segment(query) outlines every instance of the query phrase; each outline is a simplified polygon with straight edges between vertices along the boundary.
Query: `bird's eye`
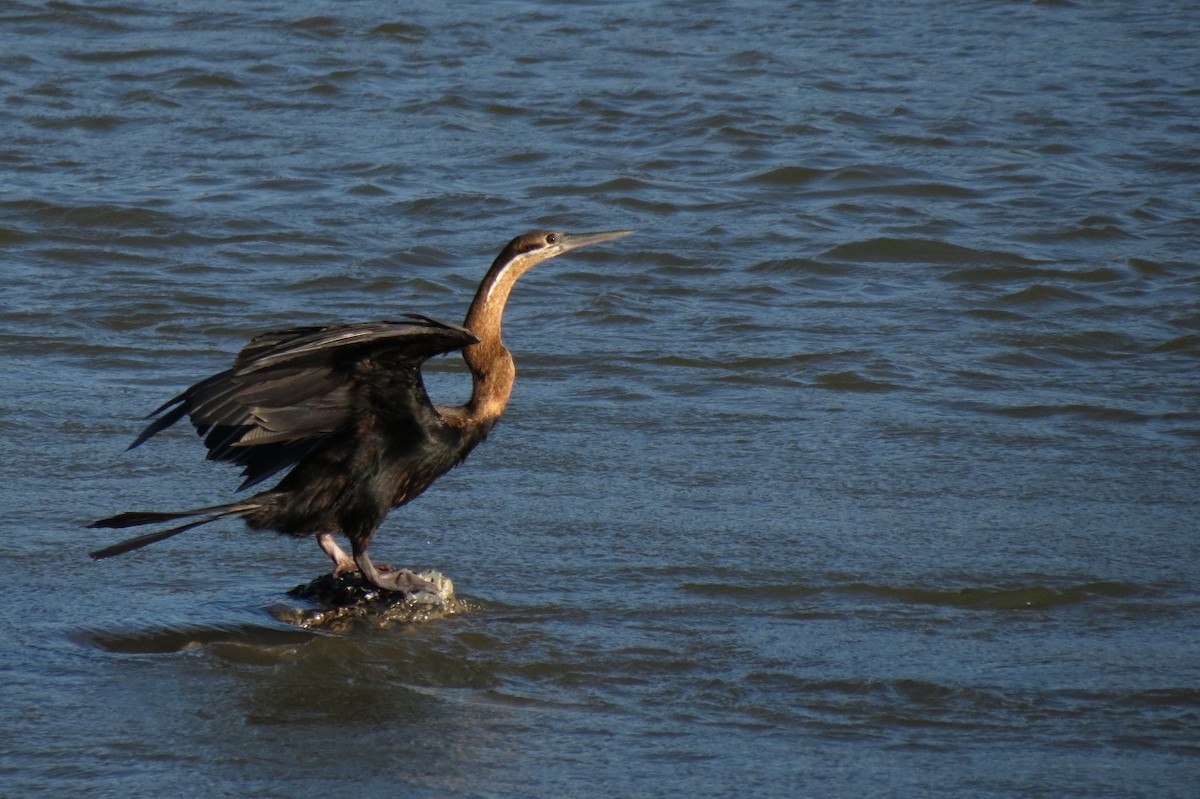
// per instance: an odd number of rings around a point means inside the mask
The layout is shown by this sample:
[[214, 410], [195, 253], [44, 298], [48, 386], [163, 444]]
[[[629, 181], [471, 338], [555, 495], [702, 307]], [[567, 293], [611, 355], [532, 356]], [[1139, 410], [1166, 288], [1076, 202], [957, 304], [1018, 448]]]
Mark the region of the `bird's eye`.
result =
[[551, 245], [558, 243], [559, 239], [559, 234], [555, 233], [548, 233], [545, 238], [546, 244]]

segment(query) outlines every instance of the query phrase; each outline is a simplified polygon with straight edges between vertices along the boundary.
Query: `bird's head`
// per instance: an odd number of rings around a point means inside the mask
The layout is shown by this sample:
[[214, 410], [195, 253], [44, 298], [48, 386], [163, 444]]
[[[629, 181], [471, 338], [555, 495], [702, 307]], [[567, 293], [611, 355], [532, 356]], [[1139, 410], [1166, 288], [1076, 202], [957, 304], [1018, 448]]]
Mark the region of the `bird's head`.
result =
[[[624, 230], [574, 234], [561, 231], [543, 231], [527, 232], [514, 238], [498, 255], [480, 287], [476, 302], [490, 303], [495, 301], [502, 307], [512, 286], [521, 275], [540, 263], [583, 246], [608, 241], [630, 235], [634, 231]], [[492, 297], [496, 288], [500, 289], [498, 297]]]
[[630, 235], [633, 230], [619, 230], [577, 234], [573, 234], [561, 231], [532, 231], [516, 237], [506, 246], [497, 259], [497, 263], [506, 263], [512, 266], [519, 264], [525, 268], [518, 268], [522, 272], [541, 262], [586, 245], [604, 242]]

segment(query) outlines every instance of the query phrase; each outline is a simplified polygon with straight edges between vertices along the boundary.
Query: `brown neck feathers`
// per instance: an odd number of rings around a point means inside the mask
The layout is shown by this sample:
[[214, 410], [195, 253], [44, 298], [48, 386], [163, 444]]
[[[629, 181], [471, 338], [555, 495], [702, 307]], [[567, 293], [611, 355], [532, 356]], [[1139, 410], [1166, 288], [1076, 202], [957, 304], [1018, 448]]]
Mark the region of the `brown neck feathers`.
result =
[[519, 277], [542, 260], [536, 253], [521, 253], [510, 244], [497, 258], [482, 282], [469, 309], [464, 325], [478, 337], [480, 341], [464, 349], [464, 358], [473, 376], [473, 394], [466, 407], [468, 424], [491, 425], [502, 413], [511, 393], [516, 374], [513, 360], [502, 340], [502, 321], [504, 309], [512, 289]]

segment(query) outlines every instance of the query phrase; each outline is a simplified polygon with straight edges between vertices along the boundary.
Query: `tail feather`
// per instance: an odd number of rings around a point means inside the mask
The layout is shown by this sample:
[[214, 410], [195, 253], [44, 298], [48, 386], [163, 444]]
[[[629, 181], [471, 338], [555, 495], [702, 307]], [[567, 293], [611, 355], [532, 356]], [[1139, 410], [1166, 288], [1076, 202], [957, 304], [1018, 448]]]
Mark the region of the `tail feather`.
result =
[[95, 521], [88, 525], [89, 528], [124, 528], [168, 521], [195, 516], [208, 512], [213, 509], [198, 509], [189, 511], [173, 512], [136, 511], [123, 513]]
[[203, 517], [178, 526], [128, 539], [107, 547], [89, 553], [91, 558], [98, 560], [126, 553], [166, 539], [188, 530], [226, 517], [243, 515], [258, 506], [239, 503], [174, 512], [145, 512], [139, 511], [123, 513], [94, 522], [88, 526], [92, 528], [123, 528], [198, 516]]

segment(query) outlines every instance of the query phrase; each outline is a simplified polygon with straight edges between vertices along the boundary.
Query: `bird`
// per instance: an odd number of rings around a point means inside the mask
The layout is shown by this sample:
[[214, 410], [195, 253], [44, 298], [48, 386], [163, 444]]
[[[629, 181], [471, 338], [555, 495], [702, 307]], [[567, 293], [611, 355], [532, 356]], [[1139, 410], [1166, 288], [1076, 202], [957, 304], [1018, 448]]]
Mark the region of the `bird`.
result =
[[[617, 230], [578, 234], [541, 230], [518, 235], [499, 253], [479, 285], [462, 326], [411, 313], [391, 321], [296, 327], [257, 335], [243, 347], [229, 368], [192, 385], [147, 415], [152, 420], [127, 449], [133, 449], [187, 416], [203, 440], [209, 459], [241, 465], [244, 491], [287, 469], [276, 486], [227, 503], [178, 511], [128, 511], [90, 523], [90, 528], [122, 528], [190, 519], [181, 525], [131, 538], [89, 553], [96, 561], [126, 553], [220, 519], [239, 518], [250, 528], [303, 537], [311, 535], [333, 563], [334, 577], [357, 571], [372, 587], [409, 594], [434, 588], [410, 570], [375, 564], [367, 552], [375, 533], [390, 511], [415, 499], [485, 440], [507, 405], [516, 377], [514, 359], [502, 340], [503, 312], [516, 281], [533, 267], [575, 249], [624, 237], [634, 231]], [[463, 405], [433, 405], [424, 386], [420, 368], [429, 357], [460, 351], [472, 378], [472, 394]], [[350, 555], [336, 541], [339, 536], [349, 540]]]

